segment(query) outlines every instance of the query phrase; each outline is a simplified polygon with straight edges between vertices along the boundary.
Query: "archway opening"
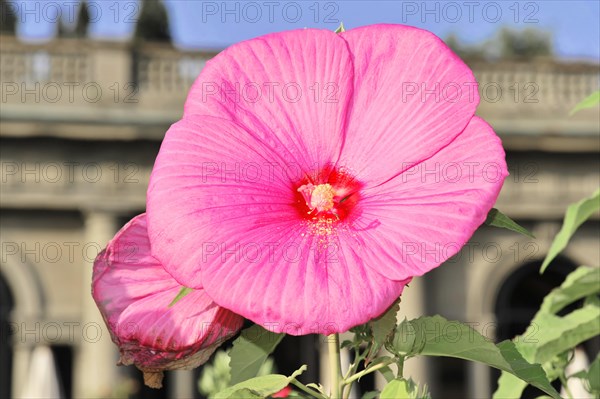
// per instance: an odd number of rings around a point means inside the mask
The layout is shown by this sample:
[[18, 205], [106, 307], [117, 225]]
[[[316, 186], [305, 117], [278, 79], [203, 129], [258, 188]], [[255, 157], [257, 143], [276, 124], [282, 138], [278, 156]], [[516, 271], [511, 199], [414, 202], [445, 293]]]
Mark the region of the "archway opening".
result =
[[13, 354], [11, 341], [12, 337], [10, 321], [10, 315], [14, 306], [14, 300], [10, 288], [4, 278], [0, 274], [0, 397], [5, 398], [11, 397], [12, 373], [12, 368]]
[[[547, 270], [541, 276], [539, 273], [541, 260], [524, 264], [506, 278], [499, 288], [495, 303], [494, 311], [496, 316], [496, 336], [497, 342], [513, 338], [517, 335], [524, 333], [542, 303], [544, 298], [553, 289], [561, 285], [568, 274], [574, 270], [577, 265], [569, 259], [560, 256], [555, 259]], [[532, 399], [541, 396], [542, 392], [534, 387], [528, 386], [522, 395], [522, 399]], [[575, 302], [562, 310], [557, 314], [564, 315], [581, 306], [581, 302]], [[588, 357], [597, 352], [597, 348], [593, 348], [594, 343], [590, 342], [583, 344]], [[500, 374], [497, 370], [492, 370], [492, 393], [497, 387], [497, 381]], [[559, 389], [561, 385], [555, 381], [555, 388]]]

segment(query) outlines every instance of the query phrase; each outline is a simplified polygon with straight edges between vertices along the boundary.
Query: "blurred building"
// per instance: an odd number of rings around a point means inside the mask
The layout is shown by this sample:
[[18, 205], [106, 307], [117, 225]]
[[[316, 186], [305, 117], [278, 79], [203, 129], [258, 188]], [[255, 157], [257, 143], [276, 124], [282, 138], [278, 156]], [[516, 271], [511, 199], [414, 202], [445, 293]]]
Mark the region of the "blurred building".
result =
[[[1, 233], [0, 314], [1, 318], [0, 397], [20, 397], [31, 380], [35, 348], [49, 346], [57, 367], [57, 380], [65, 398], [121, 396], [146, 396], [135, 370], [114, 367], [118, 356], [90, 294], [91, 264], [97, 253], [129, 218], [144, 211], [148, 178], [162, 138], [169, 125], [181, 117], [183, 101], [191, 84], [212, 54], [178, 52], [166, 43], [118, 44], [63, 38], [44, 45], [23, 45], [10, 36], [0, 36], [0, 90]], [[536, 270], [560, 226], [567, 205], [593, 193], [600, 181], [599, 113], [597, 107], [568, 117], [573, 106], [599, 87], [599, 65], [565, 63], [542, 59], [528, 62], [471, 62], [479, 82], [482, 101], [478, 111], [502, 137], [511, 173], [496, 206], [536, 234], [535, 240], [497, 229], [481, 228], [458, 256], [408, 287], [401, 314], [411, 316], [439, 313], [450, 319], [467, 321], [491, 339], [505, 339], [523, 331], [545, 293], [561, 282], [573, 265], [600, 265], [598, 219], [583, 225], [562, 257], [541, 277]], [[423, 362], [408, 361], [408, 371], [430, 386], [436, 398], [490, 397], [495, 378], [489, 369], [459, 361], [434, 359]], [[165, 391], [151, 393], [156, 397], [198, 397], [195, 372], [179, 372], [168, 375]], [[313, 373], [319, 374], [318, 338], [291, 338], [277, 356], [285, 359], [285, 350], [299, 352], [291, 355], [314, 366]]]

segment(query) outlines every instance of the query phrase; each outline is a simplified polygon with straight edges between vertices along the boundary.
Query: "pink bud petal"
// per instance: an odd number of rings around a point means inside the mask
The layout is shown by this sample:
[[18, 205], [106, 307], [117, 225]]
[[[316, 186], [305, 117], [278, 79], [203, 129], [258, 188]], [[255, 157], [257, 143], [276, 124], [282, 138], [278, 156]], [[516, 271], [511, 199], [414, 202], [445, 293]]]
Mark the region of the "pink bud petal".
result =
[[171, 306], [169, 305], [183, 287], [169, 275], [151, 254], [146, 225], [146, 218], [143, 214], [136, 217], [121, 229], [95, 261], [93, 278], [92, 293], [110, 332], [113, 341], [118, 345], [121, 355], [119, 364], [128, 365], [134, 364], [144, 372], [146, 385], [156, 388], [161, 386], [163, 370], [184, 369], [194, 368], [207, 361], [216, 348], [240, 329], [243, 321], [241, 317], [215, 304], [202, 288], [195, 289]]

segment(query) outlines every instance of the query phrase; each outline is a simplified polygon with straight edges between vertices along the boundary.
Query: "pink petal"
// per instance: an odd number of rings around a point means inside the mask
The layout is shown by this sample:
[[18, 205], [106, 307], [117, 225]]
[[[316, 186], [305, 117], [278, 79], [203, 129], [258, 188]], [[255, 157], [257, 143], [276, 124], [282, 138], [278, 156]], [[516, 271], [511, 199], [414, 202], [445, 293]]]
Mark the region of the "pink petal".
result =
[[295, 199], [291, 180], [303, 175], [295, 168], [288, 169], [274, 162], [270, 148], [235, 123], [215, 117], [191, 115], [173, 125], [166, 135], [152, 172], [147, 201], [149, 232], [153, 253], [162, 263], [167, 271], [182, 285], [195, 288], [203, 286], [200, 270], [201, 264], [206, 261], [205, 253], [214, 251], [215, 238], [226, 236], [232, 231], [244, 231], [259, 228], [278, 229], [286, 220], [295, 219], [297, 215], [292, 205]]
[[182, 288], [150, 253], [150, 245], [147, 235], [146, 218], [143, 213], [125, 225], [95, 261], [92, 290], [94, 298], [106, 322], [113, 340], [119, 346], [122, 364], [134, 364], [152, 378], [158, 378], [154, 385], [160, 385], [160, 376], [163, 370], [195, 367], [204, 362], [221, 343], [239, 330], [243, 321], [241, 317], [215, 304], [202, 289], [195, 290], [181, 299], [170, 308], [169, 305]]
[[[295, 204], [297, 198], [293, 182], [284, 171], [276, 170], [272, 172], [263, 164], [270, 160], [270, 149], [239, 126], [225, 120], [206, 116], [188, 116], [171, 127], [165, 138], [154, 168], [148, 193], [148, 221], [153, 253], [180, 283], [190, 287], [203, 286], [214, 302], [274, 331], [295, 334], [342, 332], [380, 315], [401, 293], [404, 283], [389, 280], [367, 268], [347, 243], [354, 233], [343, 231], [325, 236], [315, 233], [315, 226], [300, 217]], [[244, 173], [244, 167], [251, 165], [263, 166], [259, 175]], [[206, 164], [218, 167], [207, 172]]]
[[190, 91], [185, 107], [185, 115], [196, 114], [211, 115], [234, 121], [242, 126], [271, 148], [274, 156], [271, 162], [294, 163], [307, 173], [337, 160], [342, 143], [347, 105], [352, 94], [353, 67], [345, 41], [329, 30], [304, 29], [271, 34], [233, 45], [208, 62]]
[[368, 267], [353, 248], [355, 233], [342, 228], [328, 230], [328, 226], [323, 226], [324, 234], [314, 233], [315, 226], [292, 221], [270, 226], [261, 226], [254, 229], [244, 229], [251, 224], [244, 224], [239, 230], [232, 226], [228, 234], [213, 236], [213, 242], [221, 249], [207, 257], [207, 262], [203, 266], [202, 275], [208, 293], [218, 303], [273, 331], [296, 335], [302, 335], [314, 333], [325, 334], [348, 331], [352, 327], [366, 322], [382, 314], [400, 295], [404, 286], [409, 281], [393, 281]]
[[287, 398], [292, 391], [292, 389], [289, 385], [272, 395], [270, 396], [273, 398]]
[[[341, 34], [348, 44], [354, 63], [354, 98], [349, 114], [346, 140], [338, 166], [347, 167], [354, 171], [355, 176], [369, 186], [382, 183], [414, 164], [425, 160], [450, 143], [464, 128], [474, 114], [479, 101], [475, 78], [469, 68], [438, 38], [430, 32], [402, 25], [372, 25], [347, 31]], [[437, 94], [427, 94], [428, 90]]]
[[443, 149], [426, 161], [413, 167], [394, 179], [378, 187], [366, 190], [360, 204], [362, 215], [355, 228], [364, 228], [365, 232], [359, 237], [365, 241], [361, 244], [357, 243], [357, 252], [371, 268], [391, 279], [399, 280], [424, 274], [457, 253], [485, 219], [496, 200], [505, 178], [508, 174], [501, 142], [488, 124], [475, 116], [461, 135]]

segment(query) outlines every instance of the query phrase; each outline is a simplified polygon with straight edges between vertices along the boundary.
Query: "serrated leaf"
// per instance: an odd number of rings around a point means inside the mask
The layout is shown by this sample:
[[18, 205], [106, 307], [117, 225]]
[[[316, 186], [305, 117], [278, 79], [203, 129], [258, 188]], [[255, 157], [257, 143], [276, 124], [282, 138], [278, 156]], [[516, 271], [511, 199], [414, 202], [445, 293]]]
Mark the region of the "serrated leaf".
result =
[[396, 326], [397, 320], [397, 315], [400, 309], [400, 302], [398, 299], [384, 314], [377, 318], [369, 322], [370, 326], [372, 330], [374, 342], [380, 346], [384, 344], [387, 340], [394, 332]]
[[558, 287], [552, 290], [544, 299], [538, 313], [546, 313], [555, 314], [568, 305], [583, 298], [590, 296], [595, 297], [600, 291], [600, 269], [586, 266], [581, 266], [568, 275], [563, 283]]
[[595, 359], [590, 366], [588, 372], [588, 381], [590, 388], [590, 392], [596, 397], [600, 397], [600, 353], [598, 353]]
[[258, 325], [255, 325], [242, 331], [241, 335], [233, 342], [233, 346], [229, 353], [231, 359], [230, 363], [231, 375], [230, 385], [234, 385], [257, 376], [261, 367], [266, 360], [286, 334], [277, 334], [269, 331]]
[[450, 357], [479, 362], [510, 373], [545, 392], [556, 399], [561, 399], [557, 391], [550, 385], [542, 368], [539, 364], [531, 364], [525, 360], [515, 347], [514, 343], [507, 341], [495, 345], [489, 340], [470, 327], [457, 321], [449, 321], [440, 316], [423, 317], [410, 321], [417, 337], [415, 342], [422, 342], [421, 355]]
[[373, 343], [366, 359], [367, 365], [375, 355], [376, 356], [379, 351], [394, 333], [397, 321], [397, 315], [400, 309], [400, 300], [398, 299], [384, 314], [368, 323], [371, 329], [373, 338]]
[[495, 208], [492, 208], [488, 213], [487, 217], [484, 223], [486, 225], [507, 229], [518, 233], [522, 234], [531, 238], [535, 238], [533, 234], [523, 227], [518, 224], [510, 218]]
[[336, 30], [334, 32], [338, 34], [346, 31], [344, 26], [343, 22], [340, 22], [340, 24]]
[[169, 308], [176, 304], [177, 302], [187, 295], [193, 291], [193, 289], [188, 287], [182, 287], [178, 294], [176, 296], [171, 302], [168, 306]]
[[570, 112], [570, 116], [574, 115], [577, 112], [584, 109], [596, 107], [600, 102], [600, 90], [593, 93], [587, 97], [575, 106]]
[[215, 395], [215, 399], [252, 399], [265, 398], [279, 391], [287, 386], [289, 382], [288, 376], [280, 375], [267, 375], [265, 376], [255, 377], [229, 387]]
[[406, 380], [402, 379], [394, 379], [387, 384], [384, 388], [381, 393], [380, 399], [410, 399], [414, 397], [409, 390], [408, 384]]
[[600, 209], [600, 188], [593, 195], [578, 202], [570, 205], [567, 209], [565, 217], [561, 229], [555, 238], [541, 267], [540, 273], [543, 273], [548, 266], [554, 259], [567, 245], [569, 241], [578, 228], [592, 215]]
[[307, 370], [307, 365], [303, 365], [289, 377], [283, 376], [285, 375], [274, 374], [252, 378], [229, 387], [215, 395], [215, 399], [250, 399], [265, 398], [278, 392], [290, 384], [290, 382]]

